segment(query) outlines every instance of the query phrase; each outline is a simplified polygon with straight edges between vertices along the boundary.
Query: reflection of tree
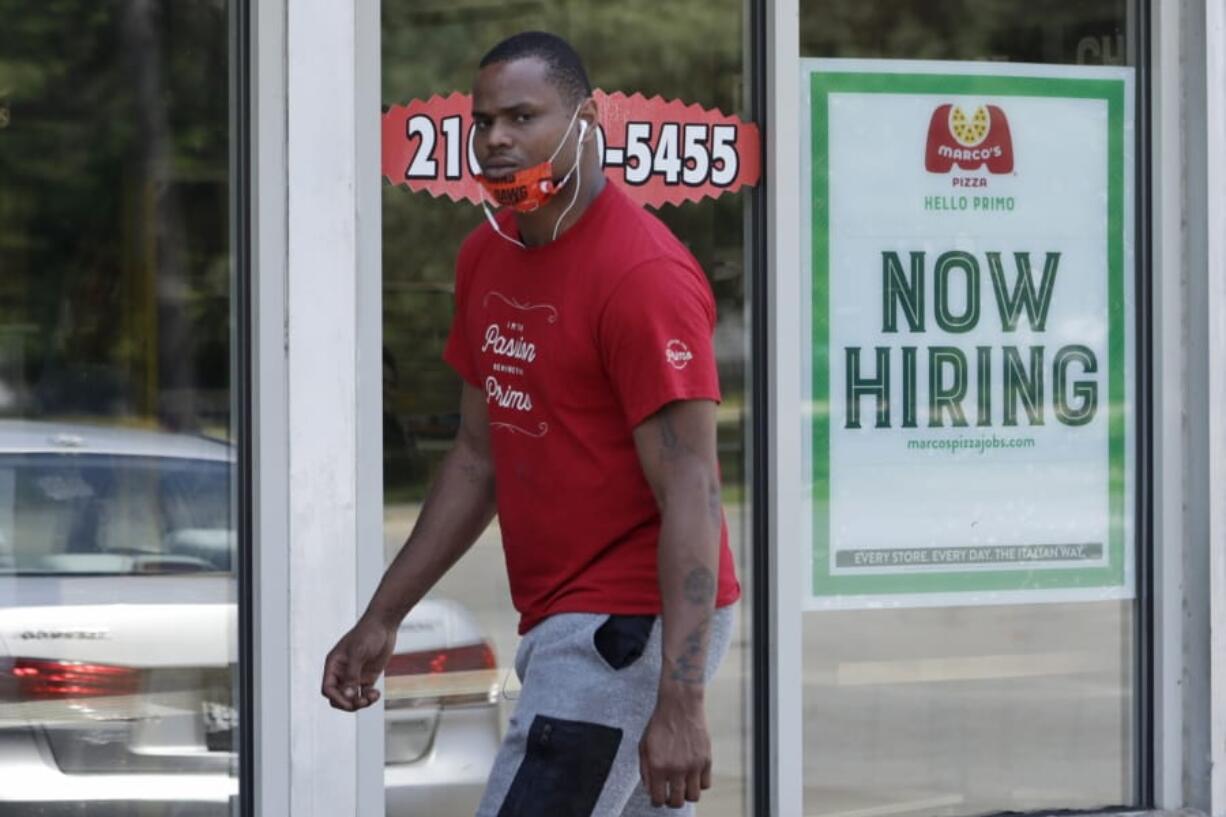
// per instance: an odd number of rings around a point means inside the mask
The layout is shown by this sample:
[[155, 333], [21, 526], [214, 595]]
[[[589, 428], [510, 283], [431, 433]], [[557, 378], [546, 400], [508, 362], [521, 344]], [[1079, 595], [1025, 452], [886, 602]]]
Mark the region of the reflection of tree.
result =
[[23, 414], [133, 414], [192, 426], [203, 411], [213, 423], [225, 424], [228, 381], [227, 349], [229, 288], [227, 202], [229, 121], [228, 33], [225, 4], [216, 0], [187, 0], [183, 2], [67, 0], [40, 3], [0, 0], [0, 104], [9, 111], [9, 125], [0, 130], [0, 326], [26, 325], [20, 341], [25, 363], [20, 373], [0, 368], [0, 380], [15, 380], [30, 398], [19, 409]]
[[[386, 105], [469, 88], [479, 56], [496, 41], [516, 31], [532, 28], [550, 30], [568, 38], [585, 57], [593, 83], [606, 90], [642, 91], [744, 115], [744, 3], [739, 0], [624, 0], [614, 3], [577, 0], [383, 0], [383, 100]], [[802, 0], [798, 35], [804, 56], [821, 56], [1072, 62], [1095, 49], [1079, 47], [1088, 36], [1111, 43], [1124, 26], [1125, 0], [1028, 0], [934, 0], [918, 3], [901, 0]], [[453, 410], [457, 382], [439, 359], [446, 332], [454, 252], [464, 234], [481, 220], [475, 209], [384, 185], [384, 322], [386, 342], [412, 385], [399, 391], [390, 402], [397, 412], [412, 417]], [[661, 216], [686, 243], [713, 279], [722, 315], [735, 315], [742, 307], [745, 288], [743, 194], [663, 210]], [[726, 392], [734, 396], [743, 388], [743, 371], [738, 360], [720, 368]]]
[[139, 170], [149, 194], [152, 219], [153, 260], [156, 264], [155, 311], [156, 341], [160, 356], [157, 374], [160, 388], [173, 396], [160, 405], [162, 419], [172, 428], [195, 425], [191, 387], [191, 373], [187, 368], [192, 333], [184, 309], [189, 296], [184, 267], [185, 227], [177, 189], [171, 184], [173, 149], [167, 111], [162, 102], [163, 94], [161, 40], [155, 25], [152, 0], [128, 0], [123, 14], [121, 47], [132, 84], [137, 92]]
[[1075, 63], [1079, 57], [1078, 41], [1087, 36], [1112, 38], [1123, 31], [1128, 3], [1123, 0], [1081, 0], [1073, 4], [1062, 0], [931, 0], [919, 3], [908, 0], [801, 0], [800, 44], [802, 56], [950, 60], [999, 60], [1040, 63]]

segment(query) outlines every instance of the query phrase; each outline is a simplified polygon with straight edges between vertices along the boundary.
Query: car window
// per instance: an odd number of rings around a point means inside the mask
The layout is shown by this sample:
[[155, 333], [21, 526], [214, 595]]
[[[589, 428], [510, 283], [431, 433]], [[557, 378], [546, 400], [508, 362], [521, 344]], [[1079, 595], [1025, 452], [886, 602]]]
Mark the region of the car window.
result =
[[25, 574], [137, 574], [179, 572], [228, 572], [234, 544], [231, 536], [229, 466], [223, 461], [146, 457], [47, 453], [0, 456], [0, 570]]

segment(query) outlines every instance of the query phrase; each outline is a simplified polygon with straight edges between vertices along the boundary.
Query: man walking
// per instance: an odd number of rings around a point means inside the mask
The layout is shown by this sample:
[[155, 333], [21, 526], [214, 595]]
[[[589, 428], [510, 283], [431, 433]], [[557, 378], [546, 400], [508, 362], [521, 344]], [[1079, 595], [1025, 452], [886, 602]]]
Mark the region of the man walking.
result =
[[326, 659], [322, 692], [334, 707], [353, 712], [378, 700], [374, 684], [388, 662], [400, 621], [498, 515], [512, 594], [523, 638], [515, 661], [523, 689], [478, 812], [479, 817], [608, 817], [649, 814], [665, 803], [687, 815], [711, 781], [711, 749], [703, 703], [705, 684], [726, 652], [739, 593], [721, 504], [716, 449], [715, 405], [720, 398], [712, 342], [716, 316], [713, 296], [697, 262], [665, 226], [604, 179], [595, 144], [597, 112], [585, 70], [573, 48], [553, 35], [528, 31], [501, 42], [482, 59], [473, 90], [474, 146], [487, 199], [502, 209], [466, 238], [457, 261], [456, 310], [444, 357], [463, 379], [460, 433], [433, 483], [411, 537], [386, 572], [364, 615]]

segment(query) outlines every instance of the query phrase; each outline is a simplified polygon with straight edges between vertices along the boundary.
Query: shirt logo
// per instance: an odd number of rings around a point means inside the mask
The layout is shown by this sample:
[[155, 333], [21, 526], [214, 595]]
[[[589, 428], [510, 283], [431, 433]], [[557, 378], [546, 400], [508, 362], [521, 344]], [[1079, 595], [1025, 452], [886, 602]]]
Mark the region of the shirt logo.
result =
[[930, 121], [925, 158], [925, 169], [931, 173], [947, 173], [956, 165], [964, 171], [976, 170], [986, 164], [989, 172], [995, 174], [1012, 173], [1014, 164], [1013, 147], [1009, 125], [1003, 109], [995, 105], [979, 106], [969, 118], [961, 107], [945, 103], [935, 110]]
[[693, 354], [685, 343], [678, 339], [670, 339], [666, 345], [665, 350], [665, 357], [668, 363], [674, 368], [678, 370], [684, 369], [693, 358]]

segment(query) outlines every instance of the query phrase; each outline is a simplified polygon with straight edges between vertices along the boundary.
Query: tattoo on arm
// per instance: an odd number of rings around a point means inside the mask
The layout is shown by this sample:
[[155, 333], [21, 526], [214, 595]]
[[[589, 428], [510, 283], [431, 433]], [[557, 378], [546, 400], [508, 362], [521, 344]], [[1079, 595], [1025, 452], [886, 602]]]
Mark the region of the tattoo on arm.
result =
[[708, 510], [713, 520], [718, 525], [722, 525], [723, 520], [721, 494], [719, 485], [716, 483], [710, 487], [708, 494]]
[[706, 605], [711, 603], [715, 596], [716, 582], [713, 572], [707, 567], [698, 567], [689, 572], [685, 578], [683, 586], [686, 599], [691, 603], [697, 605]]
[[663, 459], [674, 459], [680, 452], [680, 442], [667, 409], [660, 416], [660, 426], [661, 452]]
[[461, 463], [460, 470], [468, 481], [473, 484], [479, 484], [487, 480], [487, 476], [486, 471], [473, 462], [469, 461]]
[[708, 625], [708, 620], [704, 620], [685, 639], [684, 652], [673, 661], [674, 666], [670, 676], [672, 680], [684, 685], [699, 685], [705, 682], [705, 673], [706, 633]]

